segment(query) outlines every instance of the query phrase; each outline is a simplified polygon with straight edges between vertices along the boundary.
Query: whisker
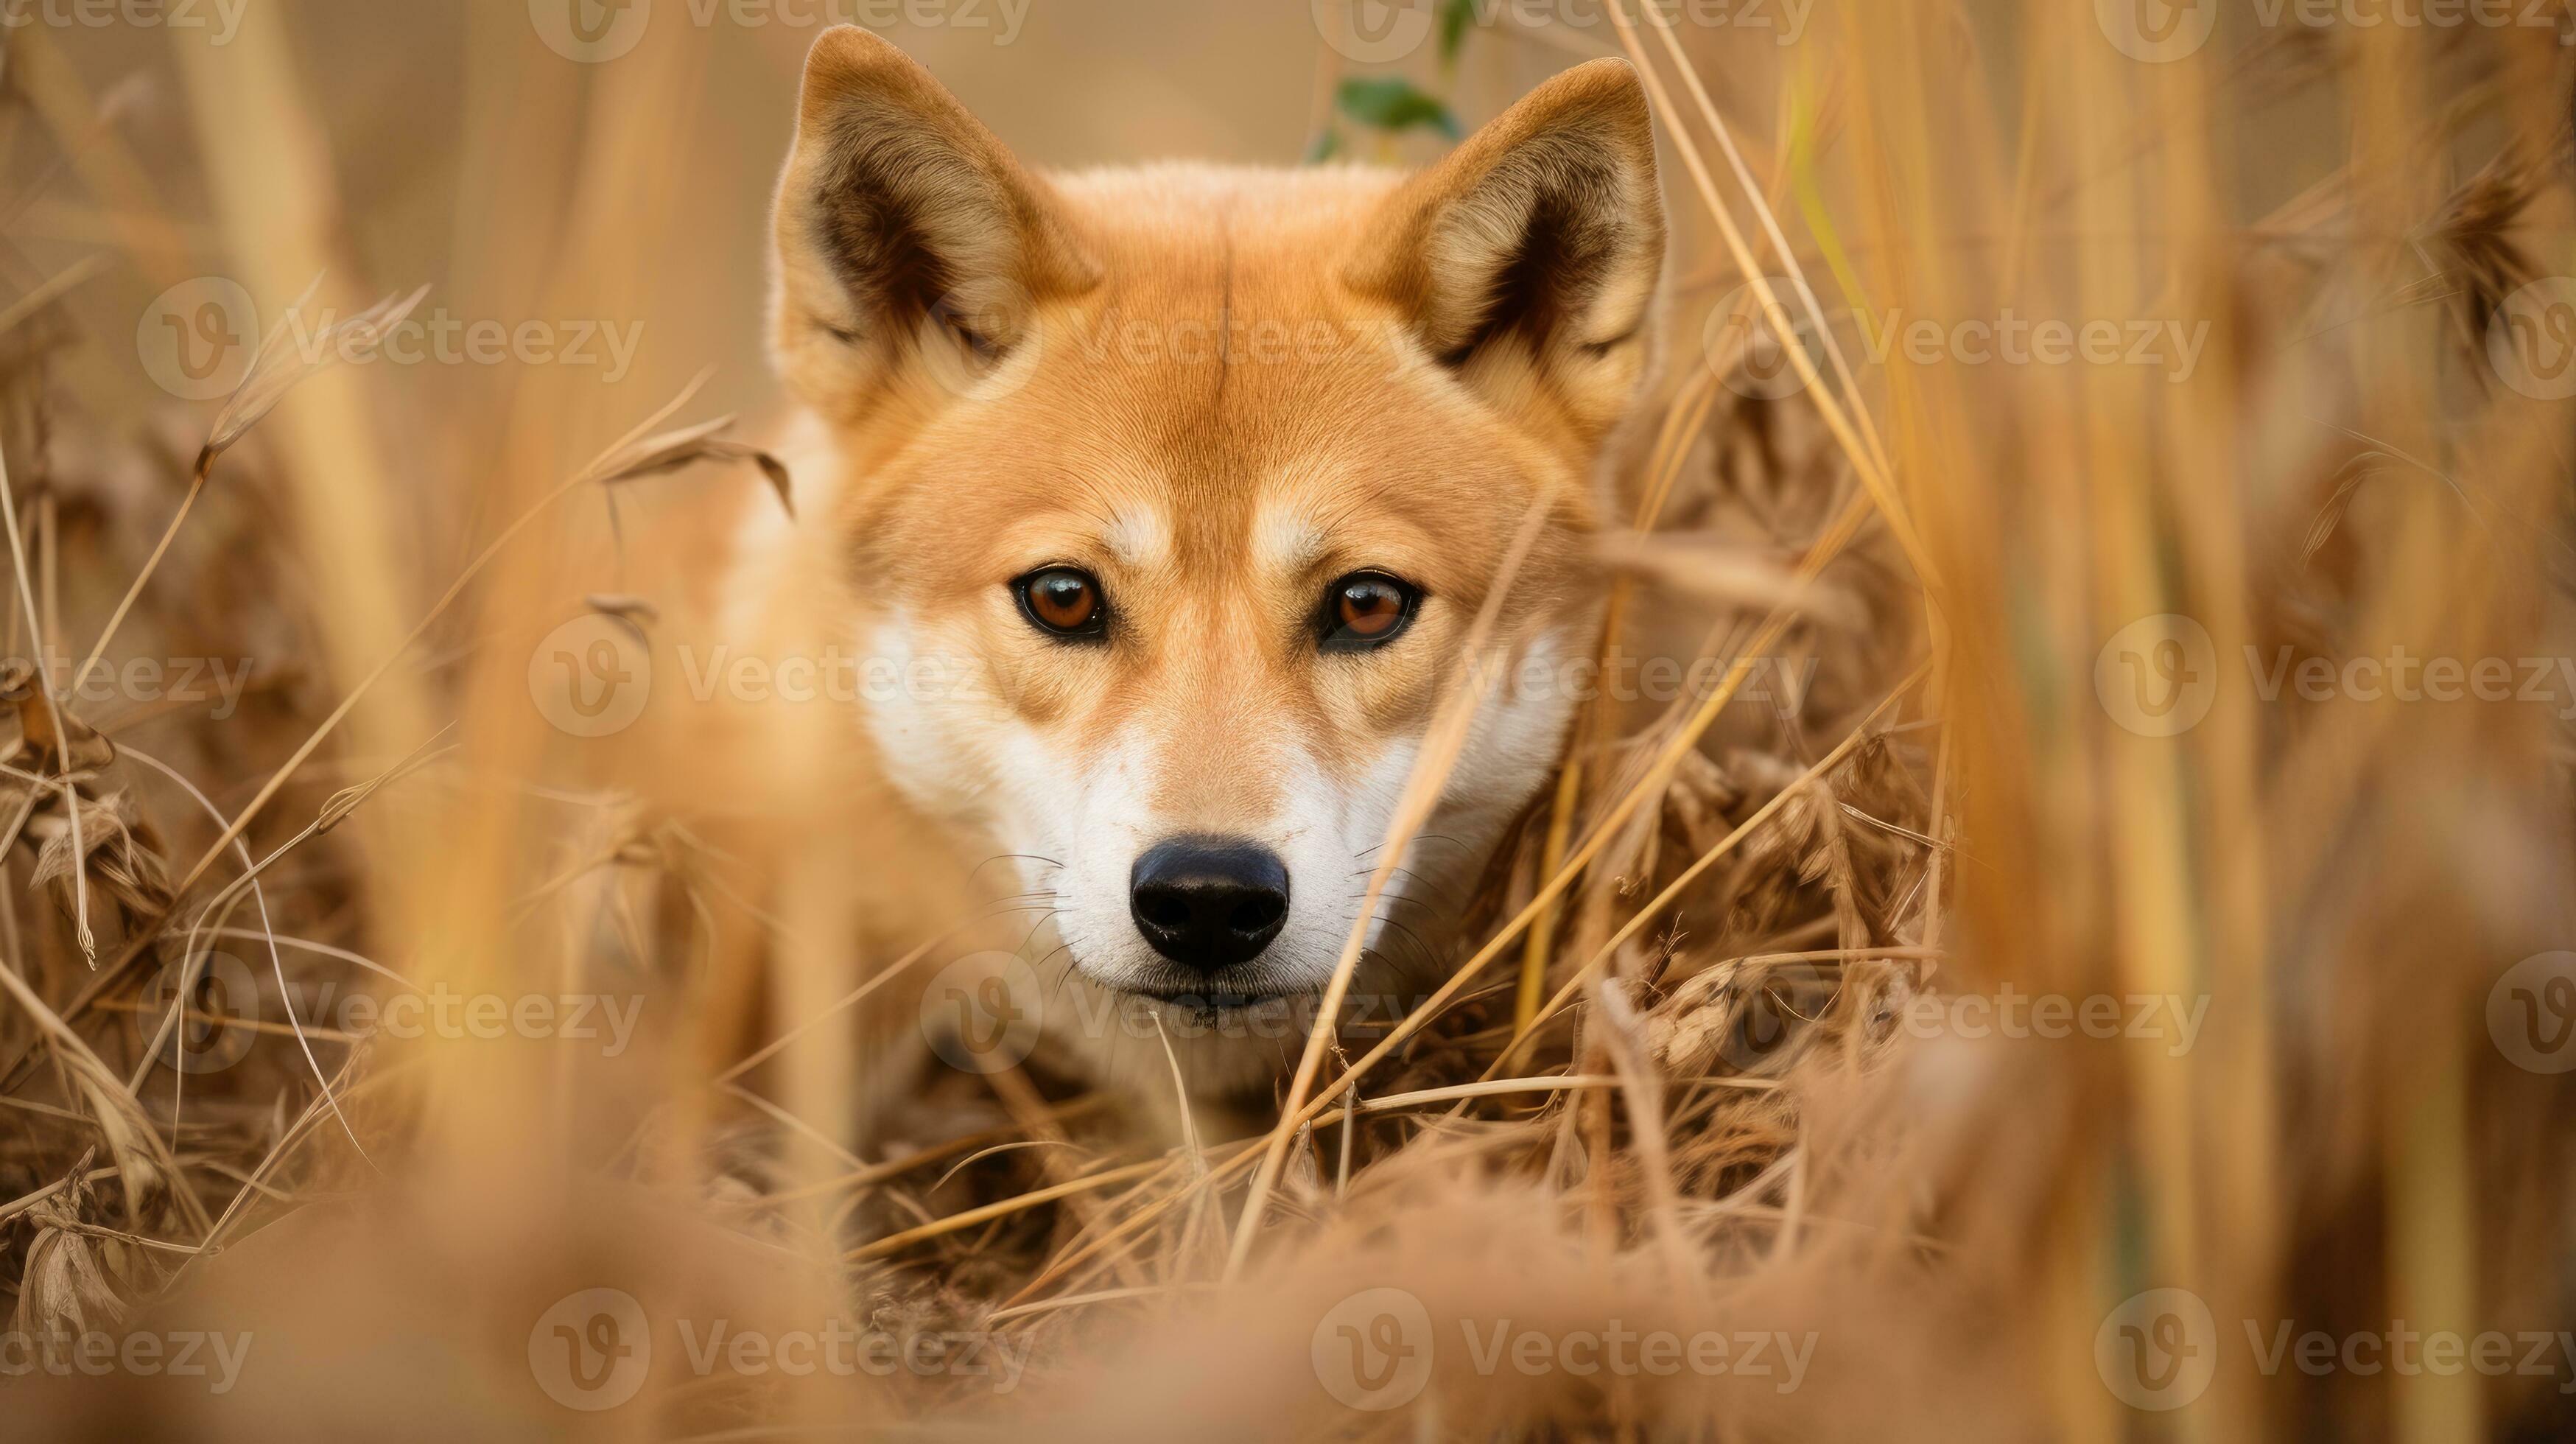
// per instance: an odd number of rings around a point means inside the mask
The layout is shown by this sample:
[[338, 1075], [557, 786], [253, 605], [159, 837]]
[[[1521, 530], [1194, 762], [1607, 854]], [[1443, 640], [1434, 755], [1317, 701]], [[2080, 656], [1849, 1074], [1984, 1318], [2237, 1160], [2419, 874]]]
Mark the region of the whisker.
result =
[[[1445, 887], [1433, 882], [1410, 869], [1398, 867], [1389, 872], [1390, 879], [1400, 878], [1406, 879], [1420, 890], [1445, 900], [1453, 900], [1457, 889], [1453, 886]], [[1363, 867], [1350, 875], [1354, 877], [1367, 877], [1375, 870]]]
[[[1062, 996], [1077, 974], [1078, 968], [1068, 967], [1060, 973], [1054, 992], [1047, 998], [1046, 1009], [1051, 1013], [1058, 1002], [1062, 1001]], [[1038, 964], [1041, 968], [1058, 954], [1070, 951], [1068, 944], [1051, 952]]]
[[[1403, 895], [1382, 895], [1381, 900], [1387, 905], [1408, 904], [1429, 909], [1433, 909], [1435, 900]], [[1346, 900], [1359, 901], [1366, 899], [1366, 892], [1349, 895]], [[1451, 916], [1452, 912], [1435, 910], [1433, 916], [1443, 918]]]
[[1048, 909], [1037, 919], [1033, 922], [1019, 944], [1013, 949], [1015, 953], [1026, 948], [1040, 930], [1052, 919], [1066, 910], [1059, 905]]
[[1009, 861], [1032, 861], [1042, 863], [1059, 870], [1065, 865], [1058, 861], [1034, 854], [999, 854], [987, 858], [977, 864], [966, 876], [969, 883], [987, 867], [996, 862]]
[[[1467, 851], [1468, 845], [1460, 840], [1443, 834], [1420, 833], [1411, 838], [1412, 842], [1442, 842]], [[1385, 844], [1382, 842], [1354, 854], [1355, 857], [1364, 858], [1384, 848]]]

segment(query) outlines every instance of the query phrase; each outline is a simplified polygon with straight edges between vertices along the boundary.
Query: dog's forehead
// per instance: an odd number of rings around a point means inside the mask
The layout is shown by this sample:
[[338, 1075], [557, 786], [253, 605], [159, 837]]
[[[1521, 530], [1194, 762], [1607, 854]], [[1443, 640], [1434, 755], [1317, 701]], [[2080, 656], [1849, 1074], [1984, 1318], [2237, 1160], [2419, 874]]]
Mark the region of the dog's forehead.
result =
[[1407, 355], [1399, 321], [1382, 305], [1358, 300], [1342, 279], [1364, 223], [1394, 181], [1391, 173], [1356, 170], [1289, 174], [1173, 165], [1074, 177], [1061, 182], [1087, 249], [1098, 259], [1098, 283], [1049, 319], [1042, 369], [1055, 380], [1085, 386], [1105, 418], [1160, 428], [1168, 446], [1223, 446], [1253, 453], [1306, 441], [1287, 420], [1298, 413], [1356, 424], [1400, 412]]
[[[1313, 350], [1297, 355], [1242, 354], [1240, 337], [1259, 314], [1235, 310], [1236, 352], [1222, 355], [1205, 330], [1223, 323], [1218, 313], [1130, 308], [1101, 311], [1133, 350], [1107, 360], [1078, 354], [1090, 342], [1050, 337], [1049, 346], [1076, 353], [1050, 359], [1013, 426], [1030, 428], [1008, 442], [1023, 463], [1009, 489], [1047, 494], [1041, 502], [1079, 515], [1111, 558], [1131, 566], [1209, 563], [1289, 572], [1318, 559], [1336, 534], [1433, 525], [1440, 512], [1481, 511], [1497, 490], [1518, 491], [1491, 477], [1481, 496], [1456, 495], [1466, 480], [1497, 468], [1500, 456], [1463, 454], [1456, 429], [1440, 425], [1438, 397], [1408, 384], [1402, 356], [1360, 324], [1315, 334]], [[1180, 354], [1151, 354], [1141, 337], [1181, 337]]]
[[1297, 578], [1349, 547], [1374, 548], [1356, 563], [1470, 569], [1502, 544], [1527, 505], [1540, 459], [1406, 340], [1395, 319], [1339, 284], [1338, 268], [1358, 229], [1393, 182], [1388, 173], [1346, 169], [1290, 176], [1181, 166], [1056, 179], [1100, 268], [1099, 285], [1043, 315], [1035, 355], [1000, 392], [933, 424], [907, 507], [917, 523], [972, 545], [952, 559], [980, 570], [1035, 563], [1049, 548], [1142, 571], [1175, 570], [1254, 585]]

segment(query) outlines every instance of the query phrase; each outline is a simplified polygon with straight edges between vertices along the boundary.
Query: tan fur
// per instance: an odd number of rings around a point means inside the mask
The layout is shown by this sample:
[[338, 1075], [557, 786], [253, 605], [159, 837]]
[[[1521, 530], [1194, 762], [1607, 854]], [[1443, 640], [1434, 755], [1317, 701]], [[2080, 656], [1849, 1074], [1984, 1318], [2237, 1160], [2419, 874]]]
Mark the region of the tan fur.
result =
[[[1043, 893], [1052, 917], [997, 936], [1040, 969], [1053, 1057], [1162, 1089], [1164, 1071], [1116, 1061], [1131, 1039], [1062, 1024], [1069, 989], [1109, 999], [1155, 970], [1114, 895], [1140, 849], [1180, 832], [1255, 837], [1292, 859], [1292, 921], [1259, 964], [1284, 992], [1318, 988], [1345, 936], [1388, 809], [1513, 532], [1536, 503], [1547, 530], [1501, 604], [1500, 631], [1517, 659], [1571, 657], [1589, 648], [1599, 597], [1589, 555], [1599, 457], [1644, 378], [1663, 231], [1646, 106], [1625, 64], [1601, 61], [1566, 72], [1421, 175], [1358, 166], [1281, 171], [1166, 164], [1039, 177], [1027, 171], [916, 64], [866, 31], [841, 28], [816, 42], [777, 204], [776, 363], [808, 414], [791, 454], [801, 521], [757, 514], [743, 526], [716, 633], [742, 652], [777, 657], [842, 649], [941, 680], [856, 704], [729, 708], [712, 753], [755, 760], [785, 786], [749, 804], [789, 819], [762, 836], [795, 851], [827, 831], [902, 861], [902, 880], [852, 879], [848, 912], [870, 966], [954, 920], [976, 891]], [[1550, 769], [1574, 700], [1547, 686], [1490, 697], [1442, 812], [1404, 863], [1406, 948], [1374, 953], [1367, 989], [1422, 992], [1442, 965], [1439, 894], [1461, 892]], [[1363, 567], [1401, 576], [1426, 597], [1410, 631], [1377, 653], [1321, 654], [1313, 627], [1326, 583]], [[1029, 624], [1008, 584], [1044, 565], [1078, 565], [1100, 578], [1113, 613], [1106, 644], [1070, 647]], [[1297, 1039], [1183, 1041], [1194, 1089], [1260, 1095]]]

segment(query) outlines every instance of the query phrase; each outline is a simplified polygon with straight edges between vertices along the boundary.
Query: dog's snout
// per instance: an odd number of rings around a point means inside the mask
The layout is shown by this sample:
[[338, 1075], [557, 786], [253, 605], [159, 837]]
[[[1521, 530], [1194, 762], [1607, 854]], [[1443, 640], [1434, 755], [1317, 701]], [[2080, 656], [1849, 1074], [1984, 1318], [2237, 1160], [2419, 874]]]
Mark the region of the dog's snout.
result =
[[1190, 968], [1211, 971], [1255, 958], [1280, 931], [1287, 917], [1290, 874], [1272, 850], [1244, 840], [1185, 836], [1159, 844], [1139, 857], [1131, 876], [1131, 914], [1141, 935], [1161, 955]]

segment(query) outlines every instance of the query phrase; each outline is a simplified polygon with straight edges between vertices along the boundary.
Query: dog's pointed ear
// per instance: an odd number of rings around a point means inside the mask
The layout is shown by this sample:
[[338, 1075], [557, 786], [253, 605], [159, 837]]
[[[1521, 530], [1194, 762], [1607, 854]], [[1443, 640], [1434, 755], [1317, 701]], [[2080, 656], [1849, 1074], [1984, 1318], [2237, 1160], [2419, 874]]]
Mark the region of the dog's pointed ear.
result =
[[1424, 350], [1502, 406], [1519, 406], [1534, 383], [1558, 399], [1579, 427], [1596, 434], [1626, 410], [1647, 362], [1648, 320], [1662, 268], [1665, 232], [1649, 107], [1633, 67], [1614, 58], [1588, 62], [1556, 76], [1391, 195], [1371, 221], [1344, 279], [1354, 290], [1394, 305]]
[[1001, 363], [1019, 343], [1036, 304], [1090, 288], [1098, 276], [1046, 182], [1031, 174], [918, 63], [866, 29], [841, 25], [820, 35], [806, 60], [795, 141], [776, 196], [774, 226], [778, 260], [772, 333], [779, 366], [792, 388], [827, 414], [846, 415], [864, 406], [893, 373], [916, 361], [971, 373]]

